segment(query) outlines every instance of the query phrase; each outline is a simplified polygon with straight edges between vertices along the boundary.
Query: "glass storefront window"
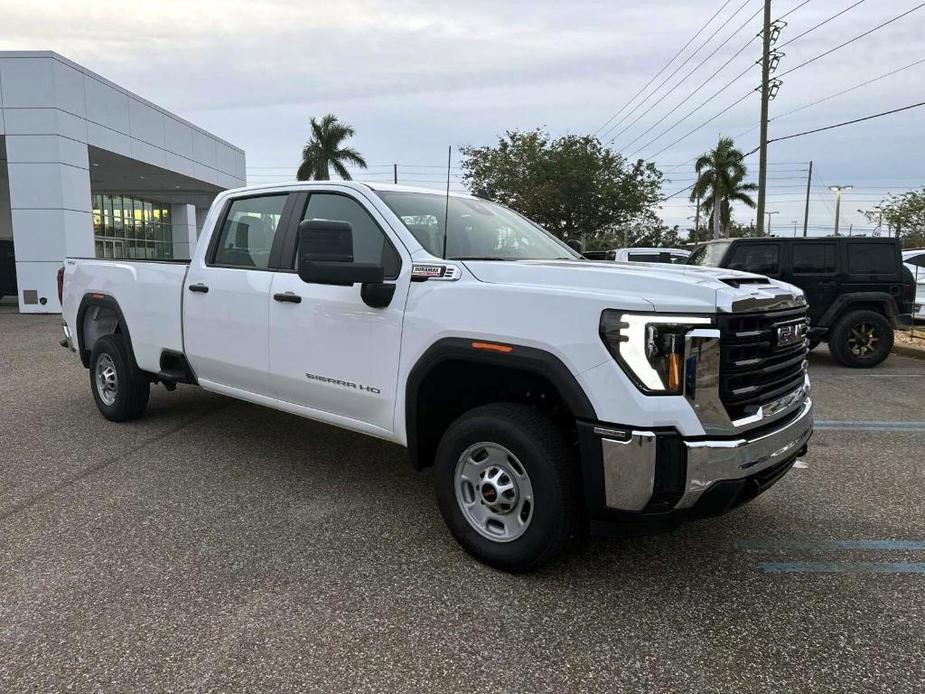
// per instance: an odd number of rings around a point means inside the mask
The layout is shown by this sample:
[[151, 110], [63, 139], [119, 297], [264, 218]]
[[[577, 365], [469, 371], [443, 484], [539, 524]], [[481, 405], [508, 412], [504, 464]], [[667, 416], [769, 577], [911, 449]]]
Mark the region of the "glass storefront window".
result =
[[172, 258], [172, 234], [168, 204], [160, 202], [119, 195], [94, 194], [92, 198], [96, 257], [102, 258], [121, 258], [159, 260]]

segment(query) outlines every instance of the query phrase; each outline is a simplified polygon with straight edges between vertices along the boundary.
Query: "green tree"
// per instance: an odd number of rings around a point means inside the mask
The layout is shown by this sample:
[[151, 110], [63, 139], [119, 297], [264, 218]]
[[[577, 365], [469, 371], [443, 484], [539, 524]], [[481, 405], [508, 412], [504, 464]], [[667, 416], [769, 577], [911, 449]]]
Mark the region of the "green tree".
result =
[[310, 180], [329, 180], [331, 168], [344, 180], [351, 180], [351, 176], [344, 164], [346, 162], [365, 169], [367, 165], [364, 159], [354, 148], [345, 146], [344, 141], [356, 134], [353, 127], [339, 121], [335, 115], [329, 113], [317, 121], [313, 116], [310, 121], [311, 137], [302, 150], [302, 161], [297, 171], [297, 179], [301, 181]]
[[876, 207], [863, 213], [870, 223], [886, 224], [889, 233], [901, 239], [904, 246], [910, 248], [915, 248], [925, 246], [925, 188], [917, 191], [911, 191], [898, 195], [890, 195], [886, 198]]
[[689, 197], [691, 202], [701, 199], [704, 213], [709, 216], [714, 239], [719, 238], [728, 230], [732, 221], [732, 203], [740, 202], [752, 208], [756, 206], [754, 201], [747, 193], [757, 190], [756, 184], [743, 182], [748, 172], [743, 162], [743, 154], [735, 146], [732, 138], [721, 137], [714, 149], [700, 156], [695, 163], [695, 170], [698, 177]]
[[622, 156], [607, 149], [593, 136], [569, 135], [554, 139], [545, 131], [537, 129], [530, 131], [509, 131], [493, 146], [463, 148], [463, 183], [469, 190], [481, 192], [525, 215], [562, 239], [582, 241], [588, 249], [609, 248], [631, 244], [645, 233], [662, 228], [656, 213], [660, 194], [661, 174], [653, 164], [640, 161], [630, 165]]

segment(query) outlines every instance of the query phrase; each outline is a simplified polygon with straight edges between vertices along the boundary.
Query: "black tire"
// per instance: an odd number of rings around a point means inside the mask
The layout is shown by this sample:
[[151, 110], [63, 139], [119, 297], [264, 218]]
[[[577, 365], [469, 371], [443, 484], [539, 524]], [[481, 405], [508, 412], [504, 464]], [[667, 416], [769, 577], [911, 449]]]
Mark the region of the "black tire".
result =
[[[521, 572], [533, 570], [559, 556], [579, 532], [579, 518], [577, 462], [574, 450], [561, 431], [550, 418], [526, 406], [502, 403], [482, 406], [465, 413], [450, 426], [442, 438], [437, 451], [435, 465], [437, 499], [444, 519], [450, 531], [463, 548], [481, 562], [504, 571]], [[485, 536], [470, 523], [457, 496], [457, 464], [469, 449], [483, 443], [502, 447], [514, 455], [514, 464], [522, 467], [532, 491], [526, 528], [518, 538], [498, 542]], [[459, 480], [459, 493], [463, 495], [465, 483]], [[521, 506], [526, 506], [526, 494]]]
[[891, 352], [894, 341], [893, 327], [885, 316], [875, 311], [867, 310], [857, 310], [846, 314], [838, 320], [828, 336], [829, 349], [834, 359], [842, 365], [853, 368], [870, 368], [883, 362]]
[[[150, 393], [150, 384], [146, 375], [134, 365], [130, 357], [122, 335], [115, 334], [102, 337], [94, 344], [91, 354], [89, 371], [91, 390], [98, 409], [103, 416], [111, 421], [122, 422], [132, 420], [141, 416], [147, 405]], [[115, 377], [113, 389], [107, 390], [98, 382], [97, 375], [101, 360], [104, 360], [103, 371], [107, 365], [114, 369]]]

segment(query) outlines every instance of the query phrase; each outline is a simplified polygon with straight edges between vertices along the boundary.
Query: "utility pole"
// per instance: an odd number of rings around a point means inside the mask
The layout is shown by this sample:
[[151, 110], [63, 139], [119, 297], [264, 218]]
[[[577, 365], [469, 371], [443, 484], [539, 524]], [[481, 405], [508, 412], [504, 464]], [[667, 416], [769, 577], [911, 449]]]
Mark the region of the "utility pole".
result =
[[759, 184], [757, 207], [758, 235], [762, 237], [766, 202], [767, 162], [768, 126], [770, 91], [771, 13], [771, 0], [764, 0], [764, 11], [762, 36], [763, 40], [761, 93], [759, 176]]
[[829, 188], [836, 193], [836, 201], [835, 218], [834, 235], [839, 237], [840, 206], [841, 204], [842, 192], [845, 190], [851, 190], [853, 187], [849, 185], [836, 185]]
[[398, 182], [398, 174], [397, 163], [396, 163], [394, 164], [393, 165], [393, 181], [396, 185]]
[[803, 236], [807, 238], [808, 232], [808, 223], [810, 203], [810, 197], [812, 180], [813, 162], [809, 161], [809, 166], [807, 183], [806, 196], [803, 231]]

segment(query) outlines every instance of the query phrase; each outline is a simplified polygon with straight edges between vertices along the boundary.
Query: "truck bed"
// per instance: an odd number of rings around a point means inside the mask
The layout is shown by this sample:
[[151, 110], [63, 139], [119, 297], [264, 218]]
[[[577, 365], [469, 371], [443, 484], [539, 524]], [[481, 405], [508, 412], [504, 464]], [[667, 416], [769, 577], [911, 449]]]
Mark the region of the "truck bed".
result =
[[190, 261], [179, 260], [161, 261], [114, 259], [67, 258], [65, 262], [64, 291], [62, 305], [64, 318], [70, 326], [77, 326], [77, 315], [82, 299], [89, 294], [99, 294], [114, 299], [122, 313], [122, 319], [129, 332], [136, 360], [141, 369], [156, 373], [160, 370], [160, 357], [163, 349], [183, 352], [182, 317], [183, 287]]

